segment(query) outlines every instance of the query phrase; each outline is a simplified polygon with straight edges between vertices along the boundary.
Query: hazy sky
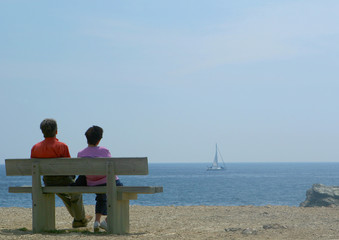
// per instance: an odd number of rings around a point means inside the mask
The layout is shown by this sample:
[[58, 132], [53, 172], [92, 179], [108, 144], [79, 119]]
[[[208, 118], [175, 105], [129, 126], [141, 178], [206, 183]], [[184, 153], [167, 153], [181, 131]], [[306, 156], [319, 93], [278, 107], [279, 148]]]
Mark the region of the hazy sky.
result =
[[7, 158], [29, 158], [31, 146], [43, 139], [39, 126], [43, 118], [56, 118], [59, 130], [58, 139], [68, 144], [72, 156], [76, 157], [77, 152], [86, 146], [85, 132], [91, 125], [99, 125], [105, 130], [101, 145], [109, 148], [113, 156], [121, 157], [148, 156], [150, 162], [212, 162], [216, 142], [226, 162], [271, 162], [339, 161], [338, 139], [339, 135], [339, 1], [287, 0], [268, 1], [238, 0], [202, 1], [198, 0], [176, 1], [128, 1], [29, 1], [1, 0], [0, 5], [0, 93], [1, 119], [0, 164]]

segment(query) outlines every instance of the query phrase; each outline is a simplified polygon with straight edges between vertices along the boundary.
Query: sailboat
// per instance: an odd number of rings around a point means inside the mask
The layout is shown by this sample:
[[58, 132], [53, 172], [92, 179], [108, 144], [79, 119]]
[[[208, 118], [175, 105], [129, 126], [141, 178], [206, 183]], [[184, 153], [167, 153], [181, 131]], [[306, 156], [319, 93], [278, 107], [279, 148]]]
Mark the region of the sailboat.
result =
[[[225, 165], [222, 157], [219, 150], [218, 151], [218, 147], [216, 143], [216, 150], [214, 160], [212, 166], [208, 167], [207, 170], [208, 171], [216, 171], [225, 170]], [[220, 155], [222, 162], [223, 163], [221, 167], [218, 163], [218, 155]]]

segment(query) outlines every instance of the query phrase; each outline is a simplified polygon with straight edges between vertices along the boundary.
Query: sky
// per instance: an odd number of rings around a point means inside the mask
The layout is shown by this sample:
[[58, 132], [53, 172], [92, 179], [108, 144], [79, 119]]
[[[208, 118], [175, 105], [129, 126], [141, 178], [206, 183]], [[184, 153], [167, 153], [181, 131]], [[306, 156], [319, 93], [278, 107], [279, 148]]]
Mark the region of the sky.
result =
[[29, 158], [31, 147], [44, 139], [39, 127], [41, 121], [46, 118], [54, 118], [58, 123], [58, 139], [68, 145], [72, 157], [87, 146], [84, 132], [94, 124], [104, 128], [104, 136], [100, 145], [108, 148], [114, 157], [148, 157], [149, 163], [183, 163], [190, 162], [213, 163], [216, 142], [225, 162], [232, 162], [339, 162], [338, 142], [339, 130], [339, 58], [339, 1], [289, 0], [265, 1], [242, 0], [132, 1], [79, 1], [36, 1], [0, 0], [0, 97], [1, 117], [0, 164], [9, 158]]

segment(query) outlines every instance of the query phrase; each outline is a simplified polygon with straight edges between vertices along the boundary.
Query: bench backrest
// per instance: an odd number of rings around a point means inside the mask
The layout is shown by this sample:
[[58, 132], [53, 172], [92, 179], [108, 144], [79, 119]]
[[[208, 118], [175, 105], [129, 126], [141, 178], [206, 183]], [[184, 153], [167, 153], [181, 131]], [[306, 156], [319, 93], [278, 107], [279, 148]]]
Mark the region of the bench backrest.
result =
[[38, 164], [39, 166], [40, 175], [107, 175], [107, 167], [109, 163], [114, 170], [114, 174], [119, 175], [148, 175], [148, 161], [146, 156], [142, 158], [53, 158], [39, 159], [35, 158], [29, 159], [5, 159], [6, 171], [6, 176], [19, 176], [32, 175], [32, 166]]

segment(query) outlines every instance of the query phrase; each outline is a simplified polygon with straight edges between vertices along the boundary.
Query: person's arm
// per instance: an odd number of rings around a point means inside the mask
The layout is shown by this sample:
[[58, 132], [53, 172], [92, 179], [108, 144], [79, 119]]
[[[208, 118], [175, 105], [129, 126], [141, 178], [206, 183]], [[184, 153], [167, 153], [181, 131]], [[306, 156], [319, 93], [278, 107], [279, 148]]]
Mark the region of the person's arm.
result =
[[60, 157], [70, 158], [71, 156], [70, 155], [68, 146], [65, 144], [61, 152], [62, 152], [62, 156]]

